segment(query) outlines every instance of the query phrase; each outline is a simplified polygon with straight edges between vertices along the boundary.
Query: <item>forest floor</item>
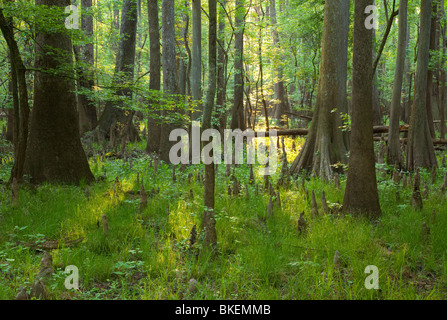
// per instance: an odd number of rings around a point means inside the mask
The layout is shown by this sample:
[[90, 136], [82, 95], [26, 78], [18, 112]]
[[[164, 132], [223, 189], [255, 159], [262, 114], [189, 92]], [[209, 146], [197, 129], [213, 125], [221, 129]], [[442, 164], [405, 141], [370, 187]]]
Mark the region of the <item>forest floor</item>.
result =
[[[422, 172], [424, 198], [422, 211], [413, 210], [411, 203], [412, 187], [394, 183], [386, 165], [377, 165], [379, 194], [383, 215], [377, 223], [349, 215], [322, 213], [320, 198], [324, 189], [330, 208], [342, 203], [346, 176], [341, 176], [341, 187], [312, 178], [305, 181], [305, 190], [314, 190], [321, 214], [312, 219], [312, 204], [302, 187], [302, 178], [293, 179], [288, 187], [280, 188], [281, 207], [275, 204], [272, 217], [265, 219], [270, 195], [264, 189], [264, 178], [256, 174], [256, 183], [249, 184], [249, 165], [240, 165], [234, 168], [234, 174], [241, 183], [241, 193], [235, 196], [228, 194], [228, 186], [234, 186], [230, 177], [226, 177], [226, 165], [219, 165], [216, 180], [215, 214], [218, 243], [216, 252], [203, 250], [200, 232], [195, 244], [190, 248], [190, 235], [193, 225], [199, 232], [203, 208], [203, 185], [199, 173], [203, 166], [187, 166], [183, 172], [176, 168], [175, 182], [172, 177], [172, 167], [162, 163], [155, 172], [153, 161], [143, 151], [146, 144], [142, 142], [129, 145], [132, 161], [94, 155], [89, 160], [93, 174], [99, 181], [89, 186], [68, 186], [42, 185], [36, 188], [25, 185], [20, 189], [18, 202], [12, 204], [10, 187], [0, 183], [0, 299], [14, 299], [21, 286], [29, 291], [39, 271], [43, 250], [52, 254], [54, 273], [45, 281], [49, 299], [447, 299], [447, 217], [446, 196], [440, 192], [446, 168], [439, 168], [433, 185], [429, 172]], [[69, 264], [79, 269], [79, 290], [66, 290], [64, 283], [67, 275], [63, 272]], [[371, 265], [377, 266], [379, 273], [379, 290], [365, 288], [365, 268]], [[8, 181], [12, 158], [3, 157], [0, 179]], [[148, 195], [148, 206], [140, 211], [140, 185], [143, 180]], [[303, 210], [307, 224], [307, 232], [299, 236], [296, 222]], [[292, 150], [292, 139], [285, 139], [290, 164], [300, 149]], [[104, 236], [101, 217], [107, 215], [109, 230]], [[274, 186], [279, 178], [281, 162], [276, 173], [270, 178]], [[424, 221], [430, 229], [428, 236], [421, 231]], [[335, 251], [340, 253], [341, 261], [333, 263]], [[190, 287], [190, 279], [195, 279], [198, 285]], [[304, 140], [297, 139], [297, 146]]]

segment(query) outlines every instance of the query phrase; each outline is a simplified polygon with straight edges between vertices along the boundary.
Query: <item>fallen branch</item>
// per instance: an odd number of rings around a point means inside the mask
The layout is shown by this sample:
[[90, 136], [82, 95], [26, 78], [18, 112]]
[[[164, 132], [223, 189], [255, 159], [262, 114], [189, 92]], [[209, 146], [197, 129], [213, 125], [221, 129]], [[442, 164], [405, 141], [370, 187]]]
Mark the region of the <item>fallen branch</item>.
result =
[[308, 115], [304, 115], [296, 113], [290, 112], [285, 112], [286, 114], [297, 117], [310, 121], [311, 121], [313, 117]]
[[67, 238], [65, 238], [61, 240], [56, 240], [46, 239], [43, 241], [38, 241], [25, 243], [24, 246], [28, 247], [33, 250], [52, 250], [57, 249], [63, 247], [72, 247], [82, 242], [85, 238], [81, 237], [77, 239], [70, 240]]

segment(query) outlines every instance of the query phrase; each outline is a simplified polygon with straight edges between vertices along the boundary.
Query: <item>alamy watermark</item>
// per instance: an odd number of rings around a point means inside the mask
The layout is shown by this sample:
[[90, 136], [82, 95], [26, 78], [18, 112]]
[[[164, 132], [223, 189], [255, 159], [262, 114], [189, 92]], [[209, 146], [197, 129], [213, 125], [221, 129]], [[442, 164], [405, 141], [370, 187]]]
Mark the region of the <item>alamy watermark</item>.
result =
[[[243, 131], [239, 129], [234, 130], [228, 129], [224, 129], [224, 137], [221, 137], [221, 133], [215, 129], [206, 129], [201, 133], [200, 121], [193, 121], [191, 131], [191, 144], [189, 133], [184, 129], [174, 129], [170, 134], [169, 141], [178, 141], [171, 149], [169, 155], [169, 159], [172, 164], [201, 164], [243, 164], [244, 138], [246, 139], [247, 164], [258, 164], [266, 166], [259, 169], [260, 175], [271, 175], [275, 173], [277, 169], [277, 148], [276, 144], [277, 130], [270, 130], [269, 134], [268, 153], [263, 142], [255, 144], [257, 138], [265, 138], [265, 133], [256, 133], [250, 129]], [[205, 145], [201, 148], [201, 142], [210, 142]], [[234, 140], [234, 152], [233, 149], [233, 138]]]
[[369, 274], [370, 275], [366, 277], [365, 282], [365, 288], [369, 290], [373, 289], [378, 290], [379, 288], [379, 271], [377, 266], [373, 265], [370, 265], [365, 268], [365, 274]]
[[79, 29], [79, 10], [77, 6], [75, 5], [70, 5], [65, 8], [65, 13], [70, 15], [65, 19], [65, 27], [68, 29]]
[[379, 28], [379, 19], [378, 10], [377, 6], [373, 5], [370, 5], [365, 8], [365, 14], [369, 14], [369, 15], [365, 20], [365, 28], [369, 30], [373, 29], [378, 30]]
[[64, 284], [66, 289], [73, 289], [78, 290], [79, 288], [79, 272], [78, 268], [74, 265], [71, 265], [67, 266], [64, 272], [64, 273], [69, 274], [66, 278]]

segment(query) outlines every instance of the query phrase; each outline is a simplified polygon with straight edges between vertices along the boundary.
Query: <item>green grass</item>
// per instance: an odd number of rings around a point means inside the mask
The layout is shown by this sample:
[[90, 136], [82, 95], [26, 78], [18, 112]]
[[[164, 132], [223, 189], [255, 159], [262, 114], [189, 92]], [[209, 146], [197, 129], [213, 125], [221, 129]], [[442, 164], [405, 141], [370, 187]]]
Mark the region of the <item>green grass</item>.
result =
[[[97, 178], [107, 172], [107, 178], [90, 186], [90, 198], [84, 196], [84, 186], [62, 186], [45, 184], [37, 188], [21, 187], [19, 204], [11, 204], [11, 190], [0, 184], [0, 299], [14, 299], [19, 287], [24, 286], [29, 290], [40, 267], [41, 251], [30, 248], [29, 244], [49, 240], [60, 241], [60, 247], [51, 251], [55, 273], [46, 285], [52, 299], [338, 299], [445, 299], [447, 295], [446, 279], [447, 275], [447, 220], [446, 199], [440, 193], [445, 168], [441, 168], [421, 212], [411, 209], [411, 188], [396, 187], [383, 173], [385, 168], [378, 166], [378, 187], [383, 214], [380, 223], [372, 223], [366, 219], [352, 216], [326, 215], [311, 220], [311, 205], [301, 188], [301, 180], [293, 180], [288, 188], [281, 188], [281, 209], [275, 206], [273, 217], [264, 222], [269, 196], [263, 192], [263, 177], [258, 176], [259, 193], [255, 195], [255, 185], [248, 185], [250, 198], [246, 197], [245, 186], [249, 176], [248, 165], [235, 167], [235, 174], [242, 183], [242, 191], [239, 197], [228, 196], [227, 187], [232, 182], [225, 175], [225, 165], [219, 165], [216, 181], [215, 213], [218, 242], [217, 251], [213, 253], [202, 249], [202, 234], [193, 248], [189, 248], [189, 234], [194, 224], [200, 227], [203, 210], [203, 186], [196, 179], [201, 166], [190, 166], [183, 172], [176, 170], [176, 182], [172, 181], [172, 168], [164, 163], [153, 175], [153, 167], [148, 169], [149, 157], [142, 152], [145, 142], [130, 146], [135, 155], [132, 168], [120, 160], [106, 159], [96, 156], [90, 159], [91, 169]], [[315, 191], [319, 205], [323, 189], [329, 203], [342, 202], [345, 181], [343, 176], [341, 189], [313, 178], [306, 182], [306, 189]], [[147, 208], [140, 213], [139, 197], [131, 192], [141, 189], [136, 180], [137, 171], [147, 190], [160, 188], [160, 192], [149, 198]], [[80, 288], [76, 291], [64, 289], [65, 269], [69, 265], [78, 266], [80, 276]], [[366, 290], [365, 285], [365, 267], [373, 264], [379, 268], [380, 290]], [[309, 232], [298, 236], [297, 219], [304, 210]], [[107, 214], [110, 231], [105, 237], [102, 233], [101, 216]], [[421, 238], [421, 230], [424, 220], [432, 230], [428, 239]], [[188, 282], [192, 277], [198, 281], [197, 292], [188, 292]], [[291, 151], [291, 140], [287, 140], [289, 164], [300, 150]], [[82, 242], [72, 247], [64, 246], [64, 240], [83, 238]], [[336, 250], [341, 254], [342, 268], [334, 266], [333, 258]], [[7, 182], [9, 171], [2, 169], [0, 178]], [[118, 176], [122, 187], [114, 188], [114, 179]], [[279, 178], [279, 169], [271, 179], [274, 184]], [[436, 221], [430, 219], [433, 208], [437, 211]], [[195, 171], [191, 183], [187, 181], [188, 173]], [[401, 201], [396, 203], [396, 190], [401, 192]], [[422, 176], [429, 180], [429, 173], [424, 172]], [[190, 188], [195, 196], [190, 199]]]

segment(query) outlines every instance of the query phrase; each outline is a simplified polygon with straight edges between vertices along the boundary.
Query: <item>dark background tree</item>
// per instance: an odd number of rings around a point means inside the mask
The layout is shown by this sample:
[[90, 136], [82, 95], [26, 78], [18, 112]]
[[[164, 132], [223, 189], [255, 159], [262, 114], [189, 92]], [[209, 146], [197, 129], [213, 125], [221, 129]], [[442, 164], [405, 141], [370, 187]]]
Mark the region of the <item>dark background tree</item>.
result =
[[[162, 54], [163, 76], [163, 93], [168, 97], [170, 96], [172, 100], [178, 92], [177, 83], [176, 56], [175, 43], [175, 11], [174, 0], [162, 0], [162, 47], [163, 49]], [[176, 128], [176, 125], [169, 121], [162, 124], [160, 138], [161, 136], [160, 145], [160, 159], [169, 164], [169, 152], [174, 142], [169, 141], [169, 135], [172, 130]], [[171, 105], [171, 110], [162, 110], [162, 116], [166, 117], [176, 111], [172, 109], [172, 103]]]
[[402, 97], [402, 91], [407, 43], [407, 22], [408, 0], [401, 0], [399, 7], [399, 27], [398, 48], [395, 74], [394, 78], [393, 91], [390, 110], [390, 125], [388, 138], [387, 159], [387, 163], [395, 165], [399, 168], [403, 170], [404, 162], [400, 147], [400, 133], [399, 126], [400, 112]]
[[[278, 66], [276, 69], [276, 75], [277, 80], [274, 85], [275, 98], [277, 101], [275, 104], [275, 117], [282, 127], [288, 124], [286, 111], [287, 113], [289, 111], [286, 99], [284, 83], [283, 78], [284, 74], [281, 64], [282, 63], [281, 54], [279, 54]], [[273, 26], [272, 34], [274, 46], [278, 48], [280, 45], [279, 35], [277, 29], [276, 0], [270, 0], [270, 10], [271, 22]]]
[[26, 70], [16, 41], [14, 36], [13, 25], [13, 20], [4, 16], [2, 8], [0, 11], [0, 28], [9, 48], [9, 57], [11, 68], [11, 76], [10, 85], [13, 96], [13, 109], [11, 122], [14, 124], [11, 131], [13, 132], [14, 154], [15, 161], [12, 170], [10, 178], [10, 183], [15, 178], [20, 182], [22, 181], [28, 136], [29, 107], [28, 102], [28, 93], [25, 74]]
[[[82, 46], [74, 46], [75, 57], [82, 64], [78, 69], [78, 87], [81, 88], [92, 90], [94, 86], [94, 49], [91, 37], [93, 36], [93, 18], [91, 10], [92, 4], [92, 0], [81, 0], [82, 13], [81, 20], [81, 28], [85, 35], [91, 39], [89, 42]], [[78, 94], [78, 102], [79, 122], [81, 137], [83, 133], [96, 129], [97, 124], [97, 114], [95, 102], [85, 94]]]
[[437, 165], [432, 138], [429, 127], [427, 115], [427, 97], [426, 93], [427, 87], [427, 78], [429, 59], [430, 37], [432, 6], [432, 0], [421, 0], [420, 26], [419, 47], [417, 61], [417, 66], [415, 82], [415, 93], [414, 100], [411, 112], [410, 126], [407, 149], [407, 155], [406, 164], [407, 170], [413, 170], [419, 167], [430, 168]]
[[[211, 127], [211, 119], [213, 112], [215, 102], [217, 79], [217, 0], [208, 0], [209, 8], [209, 80], [205, 103], [203, 110], [203, 130], [210, 129]], [[204, 198], [204, 211], [202, 223], [202, 227], [205, 231], [204, 242], [206, 246], [215, 246], [217, 243], [217, 236], [215, 227], [216, 221], [214, 217], [215, 178], [215, 164], [213, 163], [205, 165]]]
[[[122, 16], [120, 34], [121, 39], [118, 53], [116, 57], [115, 74], [114, 84], [119, 87], [115, 94], [119, 97], [132, 99], [132, 90], [130, 86], [133, 82], [135, 61], [136, 36], [138, 16], [136, 0], [126, 0], [123, 4]], [[118, 122], [127, 125], [128, 120], [132, 113], [127, 112], [123, 109], [124, 103], [120, 102], [108, 101], [98, 123], [100, 135], [105, 138], [110, 132], [111, 126]], [[135, 140], [138, 135], [133, 125], [125, 129], [129, 130], [128, 135], [131, 140]]]
[[[161, 55], [160, 44], [159, 21], [158, 13], [159, 15], [158, 0], [148, 0], [149, 33], [150, 47], [150, 75], [149, 90], [161, 90]], [[148, 123], [148, 139], [146, 149], [148, 153], [154, 152], [158, 153], [160, 149], [160, 136], [161, 126], [158, 119], [154, 119], [149, 116]], [[152, 109], [152, 114], [160, 117], [160, 112], [157, 107]], [[152, 105], [158, 102], [154, 99], [148, 103]]]
[[244, 42], [245, 16], [246, 12], [244, 6], [246, 1], [242, 0], [236, 0], [235, 23], [234, 21], [235, 35], [235, 45], [234, 68], [234, 97], [232, 113], [231, 129], [241, 129], [243, 132], [246, 128], [244, 108], [244, 70], [243, 66]]
[[201, 0], [192, 0], [192, 44], [191, 77], [191, 89], [192, 97], [198, 104], [195, 110], [192, 114], [192, 119], [195, 120], [198, 118], [201, 113], [202, 87], [201, 79], [202, 75], [202, 43], [201, 39], [202, 35], [201, 12]]

